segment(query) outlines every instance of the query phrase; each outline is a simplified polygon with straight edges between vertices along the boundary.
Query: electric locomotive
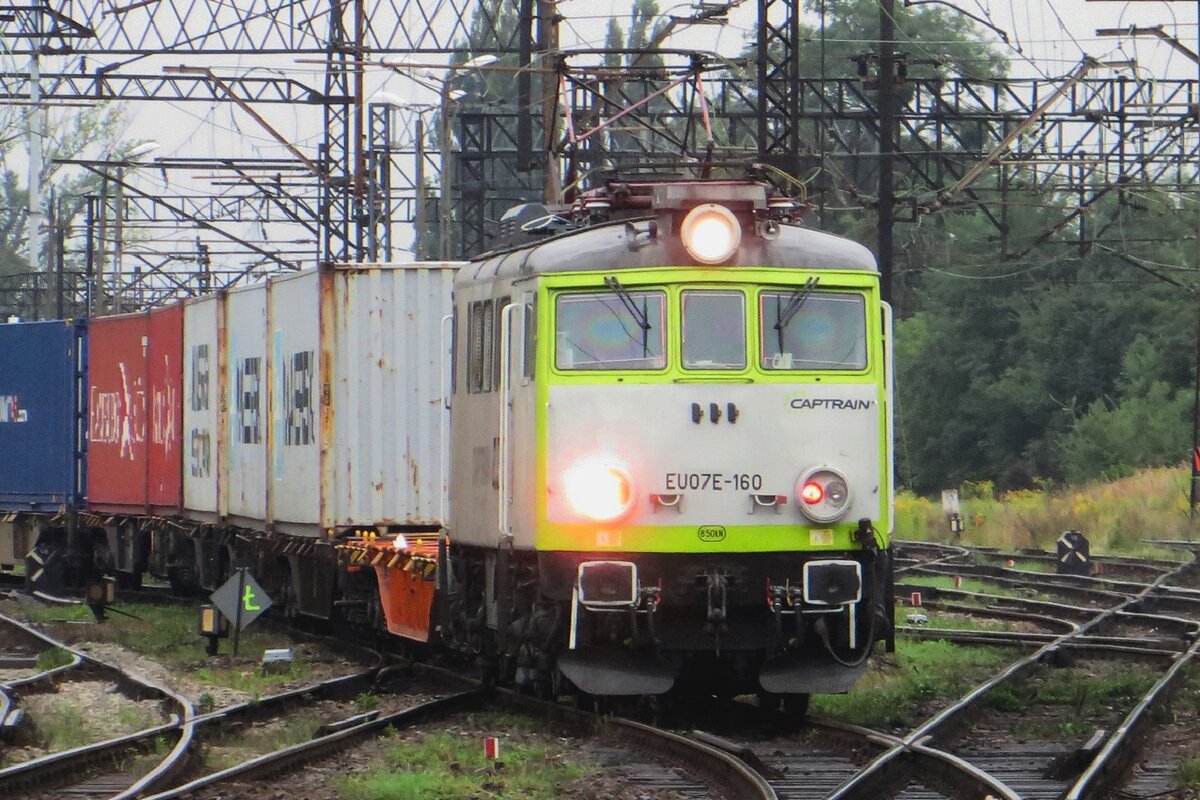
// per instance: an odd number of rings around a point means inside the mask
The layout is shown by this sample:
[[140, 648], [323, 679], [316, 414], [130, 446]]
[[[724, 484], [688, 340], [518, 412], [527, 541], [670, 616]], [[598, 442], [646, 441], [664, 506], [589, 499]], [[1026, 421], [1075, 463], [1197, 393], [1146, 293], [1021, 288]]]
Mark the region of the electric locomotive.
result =
[[571, 687], [588, 696], [753, 692], [802, 712], [809, 694], [850, 689], [879, 641], [892, 648], [892, 491], [890, 318], [870, 253], [851, 241], [798, 226], [794, 202], [753, 181], [609, 182], [566, 209], [516, 211], [529, 240], [459, 264], [331, 265], [148, 312], [89, 321], [0, 327], [0, 447], [15, 455], [0, 465], [0, 570], [24, 557], [31, 589], [112, 574], [132, 585], [147, 571], [184, 590], [217, 588], [237, 564], [251, 567], [282, 613], [348, 623], [474, 655], [495, 678], [550, 695]]
[[877, 266], [869, 251], [854, 242], [792, 224], [796, 206], [757, 181], [703, 181], [636, 184], [612, 182], [575, 203], [586, 226], [554, 214], [524, 226], [539, 231], [564, 222], [566, 230], [478, 258], [459, 269], [455, 282], [450, 514], [438, 570], [438, 621], [444, 641], [482, 652], [505, 678], [552, 693], [566, 680], [585, 695], [644, 695], [680, 691], [755, 693], [802, 708], [811, 692], [845, 692], [858, 679], [876, 642], [892, 647], [890, 533], [892, 526], [892, 379], [889, 308], [880, 298]]

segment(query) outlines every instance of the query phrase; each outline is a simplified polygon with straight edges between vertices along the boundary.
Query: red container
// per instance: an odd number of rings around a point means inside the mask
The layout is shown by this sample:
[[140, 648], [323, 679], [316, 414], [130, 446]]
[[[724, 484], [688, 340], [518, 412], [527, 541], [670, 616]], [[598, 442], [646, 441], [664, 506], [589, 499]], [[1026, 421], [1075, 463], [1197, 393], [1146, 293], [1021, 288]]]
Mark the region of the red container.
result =
[[159, 514], [175, 514], [182, 506], [182, 414], [183, 377], [182, 366], [183, 334], [183, 305], [177, 304], [149, 312], [149, 329], [150, 341], [147, 371], [149, 383], [149, 419], [147, 501], [153, 512]]
[[148, 435], [149, 430], [147, 361], [149, 353], [149, 314], [141, 313], [97, 318], [91, 321], [88, 354], [88, 507], [104, 512], [147, 513]]
[[149, 312], [92, 319], [88, 352], [88, 507], [97, 512], [135, 514], [176, 512], [182, 505], [182, 358], [183, 318], [182, 305], [178, 304]]

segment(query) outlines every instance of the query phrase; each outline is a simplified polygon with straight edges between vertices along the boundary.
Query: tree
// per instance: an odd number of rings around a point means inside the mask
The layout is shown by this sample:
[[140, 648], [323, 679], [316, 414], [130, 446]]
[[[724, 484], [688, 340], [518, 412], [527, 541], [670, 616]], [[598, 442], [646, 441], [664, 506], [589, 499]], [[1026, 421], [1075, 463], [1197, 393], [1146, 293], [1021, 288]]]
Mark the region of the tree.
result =
[[[52, 195], [60, 200], [58, 225], [70, 227], [75, 224], [85, 207], [87, 194], [99, 194], [101, 179], [92, 173], [68, 169], [59, 160], [77, 159], [90, 153], [105, 160], [119, 160], [140, 142], [122, 139], [123, 111], [118, 105], [98, 104], [80, 112], [55, 121], [47, 127], [47, 136], [43, 146], [44, 159], [41, 178], [47, 200]], [[9, 118], [5, 129], [0, 134], [0, 279], [3, 292], [0, 296], [0, 314], [22, 313], [28, 301], [28, 287], [36, 277], [30, 274], [26, 222], [29, 211], [29, 197], [26, 185], [24, 159], [19, 156], [21, 119]], [[45, 237], [38, 261], [44, 271], [50, 263], [54, 245], [52, 237]]]
[[[1143, 272], [1128, 262], [1188, 264], [1188, 224], [1170, 198], [1146, 191], [1138, 199], [1111, 197], [1095, 205], [1093, 226], [1108, 220], [1112, 229], [1136, 239], [1118, 255], [1100, 247], [1080, 248], [1069, 228], [1020, 260], [1002, 261], [977, 214], [958, 213], [922, 227], [914, 263], [923, 263], [922, 281], [910, 291], [915, 313], [898, 325], [897, 367], [901, 425], [900, 478], [922, 491], [954, 486], [964, 480], [995, 480], [1001, 487], [1028, 486], [1038, 479], [1074, 480], [1119, 474], [1137, 466], [1175, 462], [1188, 450], [1195, 300], [1187, 292]], [[1014, 209], [1015, 249], [1021, 250], [1064, 213], [1053, 195], [1031, 193]]]

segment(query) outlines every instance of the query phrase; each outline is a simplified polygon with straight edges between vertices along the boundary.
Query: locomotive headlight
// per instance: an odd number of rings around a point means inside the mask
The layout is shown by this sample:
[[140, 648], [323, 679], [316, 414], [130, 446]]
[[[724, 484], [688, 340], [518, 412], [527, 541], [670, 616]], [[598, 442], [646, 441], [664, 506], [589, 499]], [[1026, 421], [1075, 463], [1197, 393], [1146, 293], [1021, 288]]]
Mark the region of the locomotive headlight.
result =
[[835, 521], [843, 516], [849, 508], [849, 490], [847, 481], [843, 475], [829, 467], [817, 467], [807, 471], [798, 481], [796, 487], [797, 502], [803, 514], [814, 522], [827, 523]]
[[612, 522], [625, 515], [632, 508], [635, 498], [632, 479], [623, 468], [610, 462], [588, 460], [574, 465], [564, 474], [563, 481], [567, 501], [576, 512], [596, 522]]
[[684, 246], [692, 257], [705, 264], [716, 264], [728, 260], [739, 247], [741, 236], [741, 228], [734, 214], [726, 207], [716, 204], [709, 203], [697, 206], [689, 211], [682, 221], [680, 233]]

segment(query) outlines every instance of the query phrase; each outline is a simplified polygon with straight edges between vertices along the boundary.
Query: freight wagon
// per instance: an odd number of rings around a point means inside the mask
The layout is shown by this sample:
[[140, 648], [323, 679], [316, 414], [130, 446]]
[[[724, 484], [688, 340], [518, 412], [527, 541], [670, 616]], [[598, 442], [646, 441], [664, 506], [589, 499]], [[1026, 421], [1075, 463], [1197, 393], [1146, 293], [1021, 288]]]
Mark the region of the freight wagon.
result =
[[[329, 543], [348, 529], [376, 533], [399, 529], [439, 530], [446, 502], [447, 372], [453, 264], [330, 266], [141, 313], [95, 318], [86, 330], [91, 344], [84, 358], [85, 327], [67, 323], [0, 325], [0, 376], [11, 422], [0, 422], [0, 452], [7, 454], [0, 478], [11, 564], [39, 537], [64, 562], [66, 578], [76, 582], [92, 572], [115, 572], [123, 583], [136, 583], [146, 570], [167, 577], [179, 588], [216, 586], [238, 556], [233, 541], [240, 530], [264, 535], [254, 557], [291, 609], [328, 616], [336, 555]], [[64, 576], [46, 572], [47, 589]], [[85, 453], [92, 470], [81, 472]]]

